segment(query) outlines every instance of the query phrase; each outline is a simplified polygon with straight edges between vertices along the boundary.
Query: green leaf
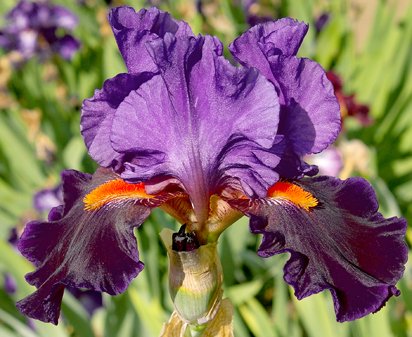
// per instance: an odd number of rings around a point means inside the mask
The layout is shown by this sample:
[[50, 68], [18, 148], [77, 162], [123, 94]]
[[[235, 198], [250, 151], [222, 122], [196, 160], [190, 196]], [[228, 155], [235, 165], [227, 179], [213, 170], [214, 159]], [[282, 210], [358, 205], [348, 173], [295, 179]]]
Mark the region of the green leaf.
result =
[[390, 327], [390, 323], [386, 307], [379, 312], [375, 314], [367, 316], [354, 322], [353, 324], [354, 336], [365, 337], [375, 336], [384, 337], [395, 337], [392, 332]]
[[239, 306], [238, 308], [241, 315], [248, 327], [256, 337], [277, 337], [278, 335], [275, 330], [271, 321], [266, 311], [262, 305], [255, 299], [250, 299], [249, 301]]
[[17, 333], [13, 333], [13, 332], [7, 329], [1, 325], [0, 326], [0, 336], [5, 337], [20, 337]]
[[323, 294], [317, 294], [299, 301], [293, 296], [295, 306], [302, 322], [307, 332], [309, 337], [328, 337], [332, 336], [337, 337], [344, 337], [349, 336], [349, 325], [346, 323], [337, 323], [335, 318], [332, 299], [330, 295], [326, 296]]
[[17, 332], [19, 336], [24, 337], [38, 337], [37, 335], [27, 324], [20, 321], [11, 315], [1, 309], [0, 310], [0, 321], [7, 322], [7, 324], [11, 327]]
[[10, 168], [11, 177], [14, 183], [19, 183], [23, 186], [31, 188], [42, 184], [44, 177], [41, 171], [37, 160], [34, 155], [34, 149], [21, 137], [20, 130], [16, 129], [15, 122], [11, 122], [4, 114], [0, 114], [0, 149], [8, 159], [8, 163]]
[[82, 305], [67, 291], [65, 292], [62, 305], [62, 309], [64, 316], [65, 320], [67, 320], [67, 324], [71, 325], [75, 328], [76, 332], [76, 336], [81, 337], [93, 337], [94, 335], [90, 322], [88, 318], [88, 314]]
[[147, 292], [142, 292], [140, 287], [130, 287], [128, 293], [133, 307], [146, 331], [152, 336], [158, 336], [162, 328], [164, 321], [165, 323], [168, 319], [167, 315], [162, 308], [158, 300], [151, 298], [147, 297]]
[[225, 290], [225, 294], [229, 297], [233, 304], [237, 306], [243, 303], [248, 301], [257, 295], [260, 290], [261, 290], [263, 285], [263, 281], [258, 279], [259, 280], [254, 280], [250, 282], [247, 282], [229, 287]]
[[86, 148], [82, 137], [73, 137], [70, 141], [64, 150], [63, 154], [64, 166], [72, 169], [81, 170], [83, 157], [86, 155]]

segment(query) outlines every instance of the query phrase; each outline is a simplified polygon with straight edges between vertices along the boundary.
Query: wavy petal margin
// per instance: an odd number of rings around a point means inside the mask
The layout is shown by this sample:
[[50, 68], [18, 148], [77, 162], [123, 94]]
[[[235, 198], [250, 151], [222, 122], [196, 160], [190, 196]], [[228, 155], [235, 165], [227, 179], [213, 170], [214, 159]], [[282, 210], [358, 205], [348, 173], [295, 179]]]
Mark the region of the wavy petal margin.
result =
[[83, 138], [91, 157], [100, 165], [104, 167], [111, 167], [115, 169], [119, 169], [125, 160], [124, 155], [119, 153], [114, 150], [110, 139], [111, 131], [114, 115], [118, 107], [128, 95], [153, 77], [154, 73], [147, 73], [133, 74], [123, 73], [105, 81], [101, 90], [95, 90], [94, 96], [83, 101], [80, 127]]
[[[91, 210], [85, 210], [84, 196], [100, 193], [103, 198], [105, 194], [100, 189], [109, 181], [117, 181], [117, 177], [109, 170], [99, 169], [93, 176], [72, 170], [64, 171], [62, 175], [63, 184], [64, 204], [53, 209], [49, 215], [49, 221], [35, 221], [27, 224], [18, 245], [19, 251], [38, 267], [35, 271], [26, 275], [26, 280], [37, 288], [35, 292], [17, 303], [19, 310], [27, 316], [57, 325], [63, 293], [65, 286], [103, 291], [113, 295], [123, 292], [131, 281], [143, 268], [144, 264], [140, 261], [133, 229], [140, 226], [150, 213], [150, 208], [160, 205], [165, 199], [160, 196], [147, 196], [144, 192], [140, 198], [136, 198], [136, 192], [133, 198], [107, 199], [106, 191], [106, 203], [98, 205]], [[113, 190], [118, 194], [123, 191]]]
[[[233, 66], [222, 56], [223, 46], [217, 38], [206, 36], [193, 37], [185, 24], [171, 19], [169, 14], [153, 9], [136, 12], [130, 7], [114, 8], [110, 15], [110, 21], [121, 51], [131, 73], [119, 75], [105, 82], [103, 89], [96, 92], [93, 98], [84, 101], [82, 112], [81, 130], [90, 154], [102, 166], [111, 167], [129, 181], [145, 181], [165, 177], [177, 179], [189, 194], [200, 223], [206, 221], [210, 197], [227, 176], [239, 178], [248, 195], [264, 195], [266, 189], [279, 178], [274, 169], [281, 159], [274, 153], [269, 151], [275, 138], [278, 122], [279, 106], [275, 87], [254, 69]], [[148, 67], [130, 60], [144, 55], [151, 59], [153, 66]], [[144, 43], [144, 47], [134, 35], [145, 34], [149, 37]]]
[[129, 73], [152, 72], [156, 72], [157, 68], [146, 49], [147, 42], [159, 39], [163, 39], [166, 34], [172, 34], [176, 36], [193, 36], [191, 29], [186, 22], [173, 19], [169, 13], [158, 10], [157, 8], [143, 9], [137, 12], [131, 7], [124, 6], [111, 9], [109, 16], [109, 21], [116, 39], [117, 43], [126, 65]]
[[[284, 268], [284, 280], [294, 287], [297, 298], [301, 299], [327, 289], [332, 293], [337, 320], [341, 322], [354, 320], [379, 310], [392, 295], [398, 296], [399, 292], [395, 286], [403, 274], [407, 256], [407, 247], [405, 242], [406, 220], [396, 217], [385, 219], [378, 211], [378, 204], [372, 186], [363, 178], [351, 178], [344, 181], [329, 177], [319, 177], [311, 179], [303, 179], [294, 183], [295, 191], [291, 190], [288, 196], [275, 186], [267, 198], [254, 201], [233, 201], [232, 204], [250, 215], [250, 228], [254, 234], [263, 234], [263, 239], [258, 251], [259, 256], [268, 257], [281, 253], [288, 252], [292, 255]], [[310, 206], [306, 209], [301, 205], [307, 205], [310, 200]]]
[[305, 155], [322, 151], [336, 139], [340, 130], [340, 107], [334, 94], [333, 87], [327, 78], [324, 69], [317, 63], [308, 59], [295, 57], [297, 52], [307, 31], [307, 25], [291, 19], [288, 18], [257, 25], [238, 37], [229, 47], [235, 58], [243, 65], [257, 68], [276, 88], [279, 98], [281, 112], [278, 132], [278, 136], [282, 136], [282, 141], [276, 144], [272, 150], [283, 157], [277, 170], [281, 176], [288, 178], [295, 178], [306, 174], [307, 166], [300, 158]]

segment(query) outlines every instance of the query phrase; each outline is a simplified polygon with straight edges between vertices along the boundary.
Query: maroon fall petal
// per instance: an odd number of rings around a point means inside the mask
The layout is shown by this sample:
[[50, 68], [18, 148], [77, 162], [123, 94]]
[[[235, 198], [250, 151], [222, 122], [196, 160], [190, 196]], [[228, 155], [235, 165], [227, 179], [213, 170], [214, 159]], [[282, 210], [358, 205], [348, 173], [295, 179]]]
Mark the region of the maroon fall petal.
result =
[[[137, 200], [130, 202], [122, 202], [120, 207], [115, 203], [110, 203], [92, 211], [85, 210], [83, 199], [89, 192], [105, 182], [117, 178], [110, 170], [99, 169], [93, 176], [75, 171], [65, 171], [62, 176], [63, 182], [64, 206], [60, 206], [52, 210], [48, 221], [35, 221], [28, 224], [19, 242], [18, 247], [22, 254], [35, 264], [37, 268], [34, 272], [27, 274], [26, 278], [29, 283], [36, 286], [37, 290], [31, 295], [17, 303], [18, 308], [27, 316], [47, 322], [57, 324], [63, 292], [65, 286], [103, 291], [113, 295], [123, 292], [131, 281], [143, 268], [143, 264], [140, 260], [134, 235], [133, 228], [138, 227], [146, 219], [150, 212], [150, 208], [144, 206]], [[153, 198], [150, 205], [158, 206], [160, 202]]]
[[406, 221], [396, 217], [385, 219], [378, 211], [378, 204], [373, 189], [367, 181], [361, 178], [351, 178], [345, 181], [330, 177], [319, 177], [311, 179], [303, 179], [295, 183], [317, 198], [318, 205], [307, 210], [284, 198], [267, 198], [250, 202], [240, 201], [231, 202], [251, 216], [250, 225], [252, 233], [263, 234], [263, 240], [257, 253], [264, 258], [288, 251], [291, 256], [284, 269], [284, 280], [294, 287], [297, 298], [301, 299], [326, 289], [330, 290], [333, 298], [337, 320], [341, 322], [357, 319], [380, 309], [392, 295], [400, 295], [395, 286], [402, 275], [407, 258], [407, 247], [404, 240]]

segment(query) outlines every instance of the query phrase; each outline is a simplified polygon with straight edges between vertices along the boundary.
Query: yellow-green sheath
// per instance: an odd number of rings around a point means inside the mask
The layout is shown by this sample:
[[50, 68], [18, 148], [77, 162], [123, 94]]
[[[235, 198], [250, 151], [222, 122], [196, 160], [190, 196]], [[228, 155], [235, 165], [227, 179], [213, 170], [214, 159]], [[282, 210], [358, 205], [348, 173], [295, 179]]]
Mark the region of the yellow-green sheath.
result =
[[175, 310], [183, 321], [191, 325], [202, 325], [213, 319], [221, 304], [223, 291], [222, 289], [223, 275], [221, 264], [217, 251], [217, 242], [211, 243], [201, 246], [196, 250], [185, 252], [179, 252], [172, 250], [172, 231], [168, 229], [164, 229], [160, 234], [168, 252], [169, 262], [169, 288], [171, 297], [174, 304]]

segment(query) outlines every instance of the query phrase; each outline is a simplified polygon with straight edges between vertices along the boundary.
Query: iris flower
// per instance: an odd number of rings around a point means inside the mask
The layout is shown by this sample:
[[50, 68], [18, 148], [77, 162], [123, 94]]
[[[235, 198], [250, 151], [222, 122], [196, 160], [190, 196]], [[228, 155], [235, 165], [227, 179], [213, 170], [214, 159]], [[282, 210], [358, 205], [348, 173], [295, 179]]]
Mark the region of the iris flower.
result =
[[77, 17], [65, 7], [53, 5], [47, 1], [41, 1], [20, 0], [16, 6], [6, 15], [6, 26], [0, 32], [0, 46], [8, 51], [18, 51], [26, 60], [37, 54], [42, 57], [46, 57], [52, 52], [59, 54], [65, 59], [71, 59], [75, 52], [79, 49], [80, 45], [79, 41], [69, 34], [77, 25]]
[[155, 8], [137, 12], [128, 6], [111, 9], [109, 20], [128, 71], [108, 79], [93, 97], [85, 100], [82, 107], [81, 130], [89, 154], [100, 166], [93, 175], [71, 170], [63, 171], [62, 178], [64, 203], [50, 212], [48, 221], [35, 221], [28, 224], [19, 242], [19, 249], [37, 268], [25, 278], [38, 289], [18, 303], [19, 310], [30, 317], [57, 324], [65, 286], [91, 289], [115, 295], [125, 291], [128, 285], [143, 269], [133, 230], [141, 225], [154, 207], [159, 207], [186, 225], [179, 233], [196, 239], [200, 248], [217, 241], [222, 231], [244, 215], [250, 217], [250, 232], [264, 236], [257, 253], [263, 258], [286, 252], [291, 256], [284, 268], [284, 280], [294, 288], [298, 300], [327, 289], [331, 292], [338, 321], [353, 320], [380, 309], [391, 296], [400, 294], [395, 285], [402, 275], [407, 257], [407, 249], [404, 239], [406, 220], [396, 217], [385, 219], [379, 212], [375, 194], [370, 184], [362, 178], [351, 178], [344, 181], [329, 176], [315, 176], [317, 169], [301, 160], [304, 155], [320, 152], [335, 140], [340, 130], [339, 105], [323, 69], [315, 61], [295, 56], [309, 27], [305, 24], [288, 18], [257, 25], [236, 39], [228, 48], [240, 65], [235, 66], [223, 57], [223, 45], [216, 37], [194, 35], [188, 25]]
[[36, 211], [41, 212], [49, 212], [53, 208], [58, 206], [63, 203], [62, 193], [62, 189], [60, 185], [57, 185], [56, 187], [43, 189], [37, 192], [36, 193], [33, 198], [33, 206]]

